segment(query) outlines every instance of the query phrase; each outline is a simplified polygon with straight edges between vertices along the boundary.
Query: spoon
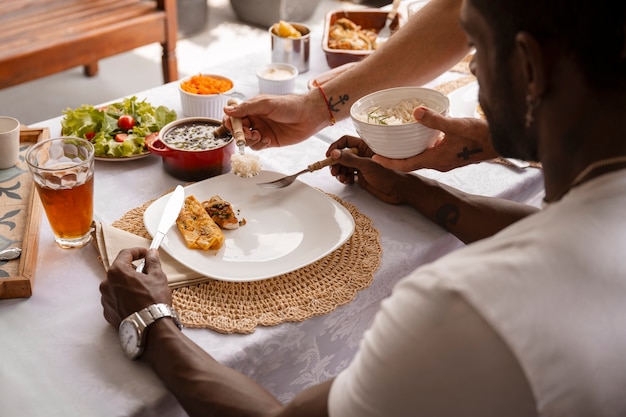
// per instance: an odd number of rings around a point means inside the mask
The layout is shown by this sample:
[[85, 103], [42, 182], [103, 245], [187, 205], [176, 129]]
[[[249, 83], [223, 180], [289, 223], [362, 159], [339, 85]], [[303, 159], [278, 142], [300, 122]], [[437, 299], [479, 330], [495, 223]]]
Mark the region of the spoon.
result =
[[16, 259], [21, 255], [22, 249], [20, 248], [8, 248], [10, 249], [1, 250], [0, 253], [0, 261], [7, 261], [11, 260]]
[[[245, 154], [245, 149], [246, 141], [245, 136], [243, 130], [243, 126], [241, 118], [231, 117], [231, 121], [233, 129], [233, 135], [240, 154], [243, 155]], [[230, 106], [234, 106], [239, 104], [238, 99], [230, 98], [227, 103]]]
[[[243, 130], [243, 124], [241, 118], [231, 117], [231, 121], [233, 130], [232, 134], [235, 140], [235, 143], [239, 150], [239, 153], [231, 155], [231, 164], [233, 173], [238, 176], [246, 178], [258, 175], [261, 169], [261, 165], [258, 156], [245, 153], [246, 140]], [[229, 105], [236, 105], [240, 102], [236, 99], [230, 98], [227, 103]]]

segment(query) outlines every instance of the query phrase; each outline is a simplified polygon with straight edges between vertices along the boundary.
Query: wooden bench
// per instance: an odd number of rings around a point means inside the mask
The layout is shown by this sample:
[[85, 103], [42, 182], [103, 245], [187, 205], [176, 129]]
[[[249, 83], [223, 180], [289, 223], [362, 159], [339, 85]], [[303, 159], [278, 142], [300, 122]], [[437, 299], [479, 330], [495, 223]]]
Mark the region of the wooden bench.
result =
[[98, 73], [98, 63], [100, 59], [126, 52], [138, 47], [158, 42], [163, 47], [162, 66], [164, 83], [178, 79], [177, 59], [175, 51], [177, 38], [176, 0], [0, 0], [0, 89], [15, 85], [80, 66], [84, 66], [84, 72], [88, 77]]

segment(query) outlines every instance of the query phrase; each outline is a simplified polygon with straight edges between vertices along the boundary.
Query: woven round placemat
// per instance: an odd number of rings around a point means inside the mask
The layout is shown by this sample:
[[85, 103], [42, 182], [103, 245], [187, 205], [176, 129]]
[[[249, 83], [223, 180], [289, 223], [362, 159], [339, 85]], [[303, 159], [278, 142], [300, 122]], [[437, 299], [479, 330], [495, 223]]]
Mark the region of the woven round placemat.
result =
[[[231, 282], [212, 280], [203, 283], [173, 289], [173, 305], [185, 326], [195, 328], [207, 328], [223, 333], [252, 333], [257, 326], [271, 326], [290, 321], [295, 322], [304, 320], [314, 316], [326, 314], [354, 299], [358, 291], [368, 287], [372, 283], [374, 272], [379, 268], [382, 251], [379, 232], [374, 228], [371, 220], [352, 205], [333, 195], [327, 194], [344, 206], [353, 216], [355, 223], [354, 233], [344, 245], [325, 257], [296, 271], [265, 280], [250, 282]], [[144, 226], [143, 215], [150, 202], [129, 211], [111, 225], [115, 227], [146, 238], [151, 238]]]
[[447, 95], [454, 91], [471, 83], [476, 81], [476, 77], [470, 74], [471, 75], [466, 75], [456, 79], [445, 82], [433, 87], [433, 89], [438, 91], [445, 95]]

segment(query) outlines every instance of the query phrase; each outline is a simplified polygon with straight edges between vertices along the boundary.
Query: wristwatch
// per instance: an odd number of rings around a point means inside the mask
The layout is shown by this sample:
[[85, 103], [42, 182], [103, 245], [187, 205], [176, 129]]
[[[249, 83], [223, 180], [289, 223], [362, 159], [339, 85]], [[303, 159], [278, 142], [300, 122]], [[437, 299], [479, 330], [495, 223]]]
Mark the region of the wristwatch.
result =
[[121, 346], [128, 357], [133, 360], [139, 358], [144, 351], [147, 327], [159, 319], [166, 317], [171, 317], [179, 329], [183, 329], [176, 312], [170, 305], [162, 303], [152, 305], [130, 315], [121, 322], [118, 330]]

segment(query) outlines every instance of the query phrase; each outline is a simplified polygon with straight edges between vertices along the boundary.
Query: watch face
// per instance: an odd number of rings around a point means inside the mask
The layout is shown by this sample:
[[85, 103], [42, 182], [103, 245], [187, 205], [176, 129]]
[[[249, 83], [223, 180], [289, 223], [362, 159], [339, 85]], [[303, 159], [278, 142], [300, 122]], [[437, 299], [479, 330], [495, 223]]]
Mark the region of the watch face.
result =
[[119, 330], [119, 336], [121, 345], [125, 352], [129, 358], [133, 359], [139, 355], [140, 351], [140, 343], [138, 332], [136, 327], [132, 321], [128, 320], [124, 320], [120, 325]]

